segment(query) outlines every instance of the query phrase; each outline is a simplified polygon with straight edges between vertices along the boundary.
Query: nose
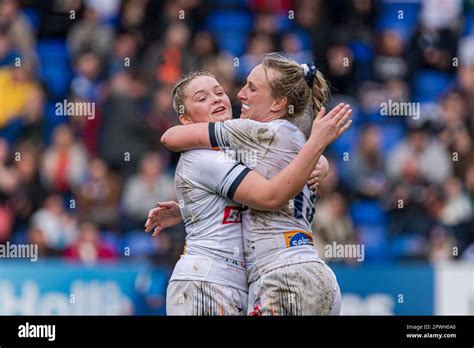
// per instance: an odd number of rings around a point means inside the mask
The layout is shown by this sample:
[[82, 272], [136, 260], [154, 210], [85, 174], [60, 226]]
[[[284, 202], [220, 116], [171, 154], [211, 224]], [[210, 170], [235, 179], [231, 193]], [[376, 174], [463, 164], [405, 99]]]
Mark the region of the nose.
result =
[[220, 104], [222, 101], [222, 97], [216, 94], [214, 94], [213, 103], [214, 104]]
[[237, 97], [241, 100], [245, 100], [246, 98], [245, 91], [245, 87], [242, 87], [240, 91], [238, 92]]

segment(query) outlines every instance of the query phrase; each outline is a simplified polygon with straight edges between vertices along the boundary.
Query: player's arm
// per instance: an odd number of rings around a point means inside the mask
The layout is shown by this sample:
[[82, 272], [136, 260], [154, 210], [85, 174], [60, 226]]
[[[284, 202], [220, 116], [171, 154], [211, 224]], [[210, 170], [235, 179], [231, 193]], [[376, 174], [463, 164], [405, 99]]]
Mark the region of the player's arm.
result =
[[322, 110], [313, 123], [313, 130], [312, 134], [300, 152], [291, 163], [270, 180], [264, 178], [255, 172], [249, 171], [237, 185], [229, 198], [235, 201], [256, 209], [267, 210], [278, 210], [287, 204], [289, 200], [297, 195], [306, 184], [313, 170], [326, 146], [343, 134], [351, 126], [351, 121], [349, 117], [351, 113], [349, 106], [344, 107], [340, 106], [324, 117], [325, 110]]
[[169, 150], [175, 152], [180, 152], [195, 149], [212, 149], [209, 133], [209, 123], [194, 123], [196, 124], [180, 125], [169, 128], [161, 137], [161, 143]]
[[348, 129], [351, 123], [348, 119], [351, 113], [349, 106], [342, 107], [334, 109], [331, 113], [324, 117], [324, 110], [322, 110], [313, 123], [313, 131], [310, 137], [300, 152], [292, 162], [275, 176], [271, 180], [267, 180], [254, 172], [249, 173], [238, 187], [235, 192], [233, 199], [238, 202], [257, 209], [274, 210], [278, 210], [287, 204], [289, 200], [297, 195], [306, 184], [319, 160], [326, 146], [336, 139]]

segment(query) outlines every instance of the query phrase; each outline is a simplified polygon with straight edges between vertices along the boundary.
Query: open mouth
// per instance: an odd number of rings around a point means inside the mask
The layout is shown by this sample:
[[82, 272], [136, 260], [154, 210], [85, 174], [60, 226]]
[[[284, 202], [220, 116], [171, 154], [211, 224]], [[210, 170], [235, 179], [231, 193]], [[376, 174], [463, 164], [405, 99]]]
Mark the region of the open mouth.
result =
[[227, 109], [223, 106], [221, 106], [217, 108], [212, 112], [212, 114], [221, 113], [219, 112], [223, 112]]
[[249, 110], [250, 106], [248, 104], [244, 103], [242, 103], [242, 110]]

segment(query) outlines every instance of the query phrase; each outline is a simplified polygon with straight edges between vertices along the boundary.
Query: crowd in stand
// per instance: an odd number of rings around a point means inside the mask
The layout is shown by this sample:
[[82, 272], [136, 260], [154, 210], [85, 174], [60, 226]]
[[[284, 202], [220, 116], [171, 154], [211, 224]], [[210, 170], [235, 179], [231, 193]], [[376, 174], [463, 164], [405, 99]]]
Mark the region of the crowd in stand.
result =
[[[159, 201], [176, 200], [173, 176], [179, 155], [168, 152], [160, 143], [161, 134], [179, 121], [172, 107], [171, 87], [183, 74], [203, 68], [214, 73], [231, 99], [235, 117], [239, 117], [240, 104], [236, 96], [247, 75], [265, 52], [279, 51], [301, 63], [313, 60], [331, 84], [332, 97], [328, 107], [342, 101], [350, 103], [354, 112], [354, 126], [327, 150], [331, 171], [321, 185], [314, 223], [318, 248], [323, 258], [325, 244], [364, 244], [366, 262], [418, 260], [474, 259], [474, 1], [436, 0], [398, 2], [369, 0], [232, 0], [214, 1], [192, 0], [0, 0], [0, 243], [8, 241], [37, 243], [41, 255], [90, 262], [101, 260], [150, 259], [172, 266], [182, 251], [185, 233], [182, 225], [166, 230], [153, 240], [142, 228], [149, 210]], [[93, 105], [93, 113], [69, 115], [58, 107], [70, 103]], [[353, 262], [331, 258], [332, 262]]]

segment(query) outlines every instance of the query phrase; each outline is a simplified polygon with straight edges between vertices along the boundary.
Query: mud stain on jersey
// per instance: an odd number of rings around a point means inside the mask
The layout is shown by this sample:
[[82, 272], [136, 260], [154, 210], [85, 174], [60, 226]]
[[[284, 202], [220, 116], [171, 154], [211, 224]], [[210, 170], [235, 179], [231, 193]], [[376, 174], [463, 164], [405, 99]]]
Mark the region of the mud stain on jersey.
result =
[[263, 128], [258, 128], [256, 132], [256, 138], [259, 144], [269, 144], [273, 141], [275, 134], [275, 132], [270, 130], [270, 129], [261, 127]]

